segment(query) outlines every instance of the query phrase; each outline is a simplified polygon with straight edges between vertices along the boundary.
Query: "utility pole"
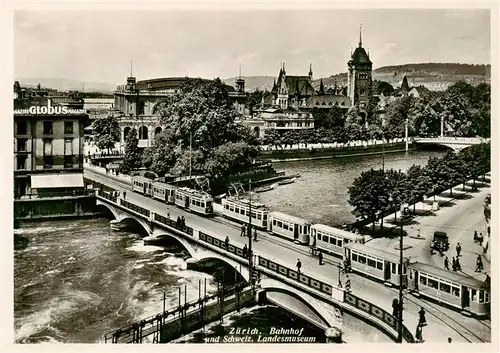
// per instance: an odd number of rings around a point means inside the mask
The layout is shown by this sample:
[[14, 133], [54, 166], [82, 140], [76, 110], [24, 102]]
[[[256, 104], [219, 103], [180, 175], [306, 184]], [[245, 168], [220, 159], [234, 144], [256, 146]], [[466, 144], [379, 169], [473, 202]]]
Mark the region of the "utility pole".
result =
[[189, 159], [189, 178], [191, 184], [192, 172], [192, 132], [190, 129], [190, 142]]
[[252, 211], [252, 204], [251, 183], [251, 178], [249, 181], [249, 216], [248, 237], [248, 242], [249, 268], [249, 277], [251, 282], [252, 280], [253, 264], [252, 243], [252, 232], [251, 234], [252, 219], [251, 215]]
[[408, 152], [408, 116], [405, 121], [405, 151]]
[[400, 244], [400, 274], [399, 297], [399, 303], [400, 307], [399, 314], [398, 340], [398, 344], [403, 342], [403, 223], [404, 225], [403, 217], [404, 211], [409, 206], [405, 203], [400, 206], [401, 215]]

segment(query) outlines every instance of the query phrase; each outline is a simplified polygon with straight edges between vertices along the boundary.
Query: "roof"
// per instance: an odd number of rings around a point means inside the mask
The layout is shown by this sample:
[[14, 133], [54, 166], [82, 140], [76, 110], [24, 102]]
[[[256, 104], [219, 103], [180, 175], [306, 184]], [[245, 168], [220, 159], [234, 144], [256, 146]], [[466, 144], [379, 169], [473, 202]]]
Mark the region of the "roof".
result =
[[360, 47], [357, 47], [351, 57], [351, 61], [356, 64], [372, 64], [372, 63], [369, 58], [369, 57], [364, 48]]
[[374, 248], [363, 244], [357, 243], [349, 243], [344, 245], [344, 247], [352, 249], [365, 254], [384, 259], [386, 259], [395, 263], [399, 263], [401, 261], [400, 260], [399, 256], [386, 252], [382, 249]]
[[312, 85], [311, 85], [309, 76], [285, 76], [285, 82], [287, 86], [289, 94], [296, 94], [298, 90], [300, 95], [311, 95], [315, 94], [315, 91]]
[[31, 188], [37, 189], [44, 188], [69, 188], [84, 187], [83, 174], [81, 173], [76, 174], [76, 173], [71, 174], [55, 174], [35, 175], [31, 175]]
[[176, 193], [183, 192], [187, 194], [192, 195], [198, 197], [203, 197], [207, 199], [208, 200], [212, 200], [212, 198], [208, 193], [185, 187], [181, 187], [176, 189]]
[[[411, 263], [411, 267], [417, 269], [422, 273], [433, 275], [437, 277], [445, 279], [455, 283], [462, 284], [479, 289], [483, 285], [484, 281], [476, 278], [465, 275], [459, 272], [455, 272], [443, 269], [424, 263], [417, 262], [412, 264]], [[479, 275], [484, 276], [482, 273]]]
[[311, 223], [307, 220], [297, 217], [286, 214], [281, 212], [276, 211], [272, 211], [274, 212], [269, 213], [269, 217], [275, 217], [279, 218], [292, 222], [300, 224], [309, 224]]
[[410, 89], [410, 85], [409, 87], [408, 81], [406, 76], [404, 76], [401, 86], [400, 90], [403, 91], [409, 91]]
[[[174, 89], [178, 89], [184, 81], [195, 79], [188, 77], [166, 77], [164, 78], [157, 78], [145, 80], [141, 80], [136, 82], [136, 88], [139, 90], [153, 90]], [[233, 92], [235, 91], [234, 87], [224, 84], [224, 86], [227, 92]], [[207, 79], [200, 79], [206, 81], [212, 81]]]
[[350, 107], [350, 101], [349, 97], [345, 96], [337, 95], [332, 95], [329, 94], [325, 95], [319, 95], [313, 96], [308, 98], [307, 103], [307, 107], [330, 107], [337, 106]]
[[311, 228], [340, 236], [344, 238], [353, 239], [363, 239], [363, 236], [353, 233], [337, 228], [321, 224], [315, 224], [311, 226]]
[[[230, 201], [240, 205], [242, 205], [248, 207], [249, 203], [250, 203], [249, 199], [242, 198], [238, 198], [233, 196], [230, 196], [222, 200]], [[265, 205], [260, 203], [254, 202], [252, 202], [251, 207], [252, 205], [252, 209], [256, 209], [265, 210], [263, 211], [269, 210], [268, 206]]]

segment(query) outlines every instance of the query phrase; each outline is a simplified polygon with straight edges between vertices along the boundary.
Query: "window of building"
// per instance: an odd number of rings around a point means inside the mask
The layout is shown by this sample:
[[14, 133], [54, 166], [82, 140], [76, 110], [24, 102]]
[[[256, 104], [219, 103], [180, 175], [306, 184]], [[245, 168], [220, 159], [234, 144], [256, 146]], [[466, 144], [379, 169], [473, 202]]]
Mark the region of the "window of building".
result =
[[44, 156], [44, 169], [51, 169], [53, 165], [53, 157], [51, 156]]
[[17, 124], [17, 134], [20, 135], [26, 135], [27, 133], [27, 121], [18, 121]]
[[73, 148], [73, 139], [65, 139], [64, 142], [64, 154], [67, 155], [73, 155], [72, 146]]
[[52, 156], [52, 139], [43, 139], [44, 147], [44, 156]]
[[52, 121], [44, 121], [43, 124], [43, 134], [47, 135], [48, 134], [52, 134], [53, 132], [53, 128], [52, 130], [53, 125]]
[[22, 170], [26, 169], [26, 164], [27, 156], [17, 156], [17, 170]]
[[69, 155], [70, 156], [66, 155], [64, 157], [64, 168], [72, 168], [73, 166], [73, 156]]
[[17, 151], [20, 152], [25, 152], [26, 150], [27, 139], [21, 138], [22, 139], [17, 139]]
[[71, 121], [67, 121], [65, 122], [64, 123], [64, 133], [67, 134], [73, 134], [73, 122]]

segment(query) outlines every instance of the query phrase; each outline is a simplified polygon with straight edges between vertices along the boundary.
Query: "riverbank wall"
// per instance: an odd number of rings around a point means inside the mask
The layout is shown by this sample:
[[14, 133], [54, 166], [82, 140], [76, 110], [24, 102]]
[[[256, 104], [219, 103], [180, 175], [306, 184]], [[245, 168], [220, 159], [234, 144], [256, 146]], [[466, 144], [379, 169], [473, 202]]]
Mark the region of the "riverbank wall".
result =
[[[334, 147], [291, 149], [283, 149], [262, 151], [262, 153], [258, 160], [275, 163], [277, 162], [310, 160], [327, 159], [350, 157], [358, 156], [373, 155], [388, 153], [405, 152], [406, 150], [406, 146], [405, 142], [387, 144], [355, 146]], [[407, 150], [412, 151], [417, 149], [416, 143], [410, 143]]]
[[14, 220], [18, 222], [21, 221], [34, 221], [47, 220], [68, 219], [91, 218], [101, 214], [97, 211], [95, 194], [88, 194], [86, 195], [64, 196], [45, 197], [41, 198], [21, 199], [14, 200]]

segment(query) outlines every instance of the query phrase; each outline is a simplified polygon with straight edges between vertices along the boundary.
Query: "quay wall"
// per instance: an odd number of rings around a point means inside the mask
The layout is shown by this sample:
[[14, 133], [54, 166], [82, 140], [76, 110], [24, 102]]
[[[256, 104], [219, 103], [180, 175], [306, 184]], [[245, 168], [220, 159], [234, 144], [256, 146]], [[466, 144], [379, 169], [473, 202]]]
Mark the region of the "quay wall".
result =
[[[405, 142], [400, 143], [394, 143], [382, 145], [355, 146], [339, 147], [332, 147], [304, 149], [285, 149], [262, 151], [261, 156], [257, 159], [264, 161], [273, 162], [296, 161], [305, 160], [328, 159], [349, 157], [371, 155], [387, 153], [405, 152], [406, 148]], [[416, 143], [409, 143], [409, 151], [417, 149]]]
[[79, 218], [89, 218], [100, 214], [96, 209], [96, 199], [95, 195], [81, 195], [79, 196], [67, 196], [40, 198], [36, 198], [24, 200], [14, 200], [14, 219], [17, 221], [55, 220], [56, 219]]

